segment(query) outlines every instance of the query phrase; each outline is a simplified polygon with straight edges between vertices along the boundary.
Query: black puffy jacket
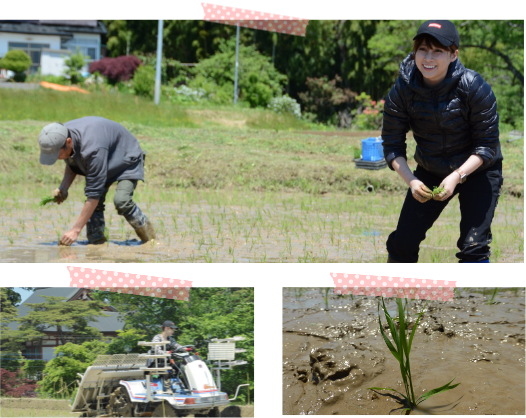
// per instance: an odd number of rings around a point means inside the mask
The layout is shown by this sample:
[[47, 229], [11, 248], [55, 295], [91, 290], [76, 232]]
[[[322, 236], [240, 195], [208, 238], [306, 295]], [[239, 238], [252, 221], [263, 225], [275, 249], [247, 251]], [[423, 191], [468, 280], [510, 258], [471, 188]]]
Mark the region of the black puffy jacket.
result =
[[400, 73], [385, 102], [382, 135], [385, 159], [392, 170], [392, 160], [399, 156], [406, 157], [406, 134], [411, 127], [417, 145], [415, 156], [416, 162], [426, 170], [436, 175], [445, 177], [461, 166], [472, 155], [479, 155], [483, 160], [483, 164], [477, 171], [487, 168], [502, 158], [499, 139], [497, 104], [491, 88], [477, 72], [465, 68], [458, 59], [449, 65], [446, 77], [440, 85], [430, 88], [424, 86], [422, 74], [416, 67], [412, 53], [400, 64]]

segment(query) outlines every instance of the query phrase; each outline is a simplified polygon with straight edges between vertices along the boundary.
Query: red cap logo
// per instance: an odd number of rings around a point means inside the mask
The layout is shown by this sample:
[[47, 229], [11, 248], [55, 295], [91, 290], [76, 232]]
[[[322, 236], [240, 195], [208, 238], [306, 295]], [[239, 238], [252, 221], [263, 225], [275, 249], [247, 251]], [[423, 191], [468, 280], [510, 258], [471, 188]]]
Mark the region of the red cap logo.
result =
[[435, 27], [440, 29], [441, 27], [441, 25], [437, 23], [431, 23], [427, 26], [431, 27]]

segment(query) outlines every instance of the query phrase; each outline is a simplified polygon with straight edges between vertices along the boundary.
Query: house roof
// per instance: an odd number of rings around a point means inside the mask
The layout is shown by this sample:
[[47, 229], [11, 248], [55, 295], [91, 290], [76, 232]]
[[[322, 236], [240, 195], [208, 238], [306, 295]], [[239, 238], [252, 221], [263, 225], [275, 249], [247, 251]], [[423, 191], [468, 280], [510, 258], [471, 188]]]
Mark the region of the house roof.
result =
[[20, 33], [31, 34], [69, 36], [73, 33], [80, 33], [103, 34], [107, 34], [107, 29], [102, 21], [88, 20], [75, 21], [71, 20], [58, 21], [54, 20], [32, 20], [20, 21], [8, 20], [0, 20], [0, 32]]
[[[32, 310], [28, 304], [35, 303], [42, 303], [46, 300], [41, 296], [50, 296], [65, 297], [65, 303], [71, 299], [79, 292], [84, 289], [67, 287], [69, 288], [52, 287], [50, 288], [42, 288], [38, 289], [22, 304], [17, 307], [18, 315], [20, 318], [25, 316]], [[119, 329], [123, 329], [125, 323], [118, 318], [119, 312], [105, 312], [103, 312], [109, 316], [101, 316], [95, 321], [88, 322], [88, 325], [97, 329], [101, 332], [114, 332]], [[17, 322], [10, 322], [9, 327], [13, 330], [18, 329], [19, 323]], [[57, 331], [56, 327], [51, 327], [46, 329], [47, 332], [55, 332]], [[64, 327], [64, 331], [71, 331], [71, 329]]]

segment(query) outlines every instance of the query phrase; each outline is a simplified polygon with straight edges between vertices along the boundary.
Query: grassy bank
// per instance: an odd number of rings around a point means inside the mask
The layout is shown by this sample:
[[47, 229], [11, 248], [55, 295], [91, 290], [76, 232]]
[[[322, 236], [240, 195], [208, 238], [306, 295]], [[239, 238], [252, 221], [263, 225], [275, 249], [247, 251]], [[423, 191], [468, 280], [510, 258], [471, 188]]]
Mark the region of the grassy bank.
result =
[[326, 129], [317, 125], [298, 120], [291, 115], [281, 115], [262, 109], [254, 109], [239, 107], [218, 107], [209, 105], [181, 106], [162, 101], [159, 106], [154, 105], [153, 100], [115, 92], [85, 94], [74, 92], [65, 93], [41, 88], [36, 90], [0, 89], [0, 120], [7, 121], [34, 120], [63, 122], [85, 116], [101, 116], [112, 120], [155, 127], [190, 128], [225, 126], [229, 127], [269, 129]]

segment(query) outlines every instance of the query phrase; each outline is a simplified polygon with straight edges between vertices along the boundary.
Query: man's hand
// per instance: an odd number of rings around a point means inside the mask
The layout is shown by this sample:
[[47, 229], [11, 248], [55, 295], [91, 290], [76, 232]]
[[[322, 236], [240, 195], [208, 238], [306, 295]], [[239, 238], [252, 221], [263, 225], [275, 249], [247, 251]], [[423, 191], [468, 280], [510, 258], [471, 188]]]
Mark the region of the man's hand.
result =
[[60, 188], [56, 188], [53, 193], [54, 201], [59, 205], [67, 199], [68, 195], [68, 191], [66, 190], [61, 190]]
[[60, 245], [64, 245], [69, 246], [71, 245], [77, 240], [80, 233], [80, 230], [72, 229], [64, 234], [61, 238], [59, 242]]
[[439, 187], [441, 187], [445, 190], [432, 198], [435, 200], [442, 201], [446, 200], [452, 196], [456, 187], [460, 182], [460, 175], [455, 171], [445, 178], [441, 183]]

